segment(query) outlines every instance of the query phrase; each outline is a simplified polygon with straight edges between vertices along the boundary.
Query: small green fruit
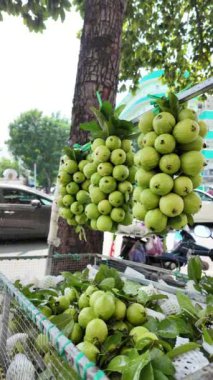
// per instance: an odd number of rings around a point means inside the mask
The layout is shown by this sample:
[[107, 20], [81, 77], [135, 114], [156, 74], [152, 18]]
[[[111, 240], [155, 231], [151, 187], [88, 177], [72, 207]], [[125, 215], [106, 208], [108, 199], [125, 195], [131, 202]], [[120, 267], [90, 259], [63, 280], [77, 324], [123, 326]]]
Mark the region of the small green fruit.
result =
[[127, 316], [126, 314], [127, 319], [132, 325], [136, 326], [140, 325], [145, 322], [146, 318], [146, 313], [145, 309], [141, 304], [137, 303], [132, 303], [127, 309]]

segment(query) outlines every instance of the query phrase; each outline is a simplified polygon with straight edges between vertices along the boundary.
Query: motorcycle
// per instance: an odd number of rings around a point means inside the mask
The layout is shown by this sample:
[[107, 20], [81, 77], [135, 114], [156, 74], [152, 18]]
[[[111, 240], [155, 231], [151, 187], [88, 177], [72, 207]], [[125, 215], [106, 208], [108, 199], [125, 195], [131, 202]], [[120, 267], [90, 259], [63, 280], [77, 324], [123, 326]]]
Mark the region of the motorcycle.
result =
[[[181, 240], [177, 243], [176, 247], [169, 252], [165, 252], [163, 248], [163, 238], [159, 237], [153, 236], [149, 238], [135, 238], [127, 237], [123, 239], [123, 243], [121, 247], [121, 251], [120, 256], [125, 259], [150, 265], [159, 266], [163, 268], [172, 270], [176, 268], [176, 267], [180, 267], [186, 264], [190, 256], [194, 255], [205, 256], [210, 257], [213, 261], [213, 250], [206, 247], [198, 244], [192, 234], [185, 230], [181, 230], [180, 233]], [[194, 229], [194, 236], [213, 238], [211, 231], [207, 227], [198, 225]], [[151, 238], [155, 243], [152, 250], [148, 249], [150, 242]]]

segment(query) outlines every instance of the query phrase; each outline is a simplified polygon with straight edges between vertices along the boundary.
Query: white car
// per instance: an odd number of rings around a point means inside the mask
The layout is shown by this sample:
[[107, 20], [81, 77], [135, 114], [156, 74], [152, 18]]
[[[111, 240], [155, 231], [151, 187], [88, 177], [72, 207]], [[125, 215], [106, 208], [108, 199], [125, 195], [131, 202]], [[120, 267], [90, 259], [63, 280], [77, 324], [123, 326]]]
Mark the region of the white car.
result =
[[204, 191], [198, 189], [194, 190], [197, 192], [200, 197], [202, 201], [202, 206], [199, 212], [197, 213], [193, 216], [194, 220], [195, 223], [204, 224], [213, 224], [213, 196]]

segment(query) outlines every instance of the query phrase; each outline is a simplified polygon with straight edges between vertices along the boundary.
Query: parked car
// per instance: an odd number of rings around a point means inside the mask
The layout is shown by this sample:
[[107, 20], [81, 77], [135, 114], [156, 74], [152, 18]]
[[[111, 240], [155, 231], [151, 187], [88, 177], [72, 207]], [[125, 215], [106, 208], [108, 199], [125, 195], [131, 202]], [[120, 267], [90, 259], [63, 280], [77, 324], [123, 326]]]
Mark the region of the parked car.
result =
[[27, 186], [17, 184], [13, 184], [8, 182], [9, 183], [0, 183], [0, 240], [8, 240], [35, 238], [46, 238], [48, 234], [52, 204], [53, 200], [50, 196]]
[[197, 214], [194, 215], [194, 221], [197, 225], [197, 223], [202, 224], [213, 224], [213, 196], [206, 192], [198, 189], [194, 190], [197, 192], [200, 197], [202, 201], [202, 206], [200, 210]]

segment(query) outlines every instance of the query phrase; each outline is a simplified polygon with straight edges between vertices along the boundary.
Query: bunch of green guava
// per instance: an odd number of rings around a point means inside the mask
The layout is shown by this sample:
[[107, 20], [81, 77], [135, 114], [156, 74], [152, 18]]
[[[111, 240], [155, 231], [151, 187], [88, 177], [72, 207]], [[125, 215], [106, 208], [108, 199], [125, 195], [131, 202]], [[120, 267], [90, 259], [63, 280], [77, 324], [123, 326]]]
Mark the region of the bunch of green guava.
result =
[[[145, 286], [121, 277], [115, 269], [102, 264], [98, 269], [94, 278], [90, 279], [88, 269], [73, 274], [69, 272], [63, 272], [61, 281], [56, 288], [34, 288], [31, 282], [28, 287], [17, 282], [16, 284], [47, 318], [61, 330], [77, 347], [83, 353], [112, 379], [133, 379], [135, 373], [141, 374], [140, 378], [147, 379], [147, 375], [151, 370], [153, 380], [175, 380], [174, 358], [188, 352], [199, 348], [202, 341], [212, 342], [212, 315], [210, 293], [211, 295], [210, 276], [208, 281], [201, 276], [201, 261], [197, 257], [190, 260], [188, 271], [189, 278], [193, 280], [197, 290], [206, 295], [206, 304], [204, 298], [202, 305], [194, 304], [187, 295], [181, 291], [172, 297], [159, 293], [153, 285]], [[37, 334], [34, 341], [31, 335], [32, 348], [54, 374], [55, 365], [54, 354], [51, 342], [43, 332]], [[17, 322], [18, 312], [11, 316], [14, 325], [9, 324], [10, 331], [16, 334], [21, 325]], [[182, 343], [180, 347], [175, 346], [177, 337], [187, 338], [187, 344]], [[22, 315], [26, 327], [32, 323], [26, 317]], [[208, 359], [208, 346], [205, 355]]]
[[204, 146], [204, 138], [208, 130], [207, 126], [204, 121], [198, 121], [197, 115], [195, 111], [185, 107], [181, 107], [177, 99], [174, 94], [170, 94], [167, 101], [160, 100], [159, 104], [161, 112], [156, 114], [152, 111], [148, 111], [142, 116], [138, 126], [141, 132], [138, 138], [139, 149], [135, 155], [134, 162], [138, 168], [135, 178], [137, 185], [134, 190], [133, 195], [134, 204], [133, 207], [133, 216], [137, 219], [143, 221], [148, 229], [156, 233], [160, 233], [169, 229], [182, 229], [185, 225], [193, 223], [193, 215], [199, 211], [201, 207], [201, 200], [198, 194], [193, 190], [201, 184], [202, 178], [201, 173], [206, 164], [204, 157], [201, 152]]
[[103, 102], [99, 110], [92, 107], [96, 120], [80, 125], [81, 129], [85, 130], [90, 132], [92, 145], [91, 146], [91, 162], [84, 166], [83, 173], [90, 181], [89, 189], [90, 203], [85, 206], [85, 213], [92, 229], [102, 231], [116, 231], [119, 224], [128, 225], [132, 223], [132, 218], [131, 205], [134, 179], [136, 169], [134, 165], [134, 155], [130, 138], [135, 136], [134, 131], [135, 127], [132, 123], [125, 120], [120, 120], [116, 115], [109, 102]]
[[[88, 172], [94, 170], [94, 165], [91, 161], [91, 158], [88, 151], [85, 153], [78, 149], [67, 148], [67, 154], [62, 157], [58, 175], [59, 187], [58, 195], [56, 201], [57, 205], [59, 208], [59, 215], [66, 220], [69, 225], [74, 227], [76, 231], [81, 235], [83, 231], [83, 226], [87, 224], [88, 219], [85, 212], [86, 207], [90, 202], [89, 187], [90, 181]], [[87, 171], [85, 171], [84, 167], [88, 167]]]

